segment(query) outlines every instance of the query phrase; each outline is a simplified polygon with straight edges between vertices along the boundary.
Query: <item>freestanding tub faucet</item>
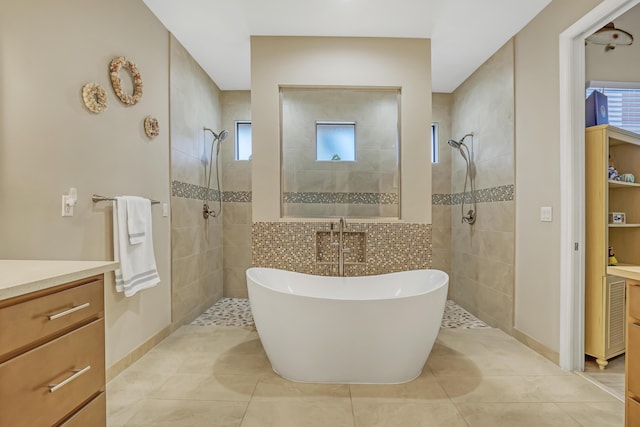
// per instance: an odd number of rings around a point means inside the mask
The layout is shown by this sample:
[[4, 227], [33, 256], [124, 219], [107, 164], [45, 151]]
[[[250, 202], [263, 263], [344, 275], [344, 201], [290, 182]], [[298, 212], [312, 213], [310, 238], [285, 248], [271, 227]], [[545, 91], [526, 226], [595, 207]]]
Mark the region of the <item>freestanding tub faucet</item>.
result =
[[345, 247], [344, 236], [344, 231], [347, 226], [347, 222], [344, 216], [341, 216], [339, 220], [339, 233], [338, 256], [339, 254], [338, 267], [339, 271], [338, 272], [339, 276], [345, 276], [344, 267], [344, 254], [350, 252], [352, 249]]

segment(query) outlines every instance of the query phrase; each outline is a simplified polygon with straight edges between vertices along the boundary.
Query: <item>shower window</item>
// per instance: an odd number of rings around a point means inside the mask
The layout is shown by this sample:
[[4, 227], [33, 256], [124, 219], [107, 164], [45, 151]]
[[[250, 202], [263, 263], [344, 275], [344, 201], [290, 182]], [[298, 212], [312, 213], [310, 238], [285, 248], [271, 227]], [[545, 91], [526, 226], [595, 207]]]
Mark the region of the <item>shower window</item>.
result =
[[235, 147], [235, 160], [250, 160], [252, 152], [252, 126], [250, 121], [236, 121], [235, 125], [236, 129], [235, 136], [236, 134]]
[[438, 144], [438, 123], [432, 123], [431, 128], [431, 159], [432, 163], [438, 163], [439, 161]]
[[355, 150], [356, 128], [356, 122], [316, 122], [316, 160], [321, 161], [355, 161], [356, 149]]

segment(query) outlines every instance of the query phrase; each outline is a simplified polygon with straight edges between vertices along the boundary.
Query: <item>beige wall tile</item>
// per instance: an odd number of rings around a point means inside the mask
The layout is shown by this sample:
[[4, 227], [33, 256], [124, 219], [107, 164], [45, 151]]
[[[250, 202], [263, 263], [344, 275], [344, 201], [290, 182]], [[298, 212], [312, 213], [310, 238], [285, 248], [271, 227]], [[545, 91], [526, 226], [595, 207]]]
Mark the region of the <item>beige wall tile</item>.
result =
[[[206, 221], [202, 216], [202, 200], [172, 197], [172, 278], [177, 281], [172, 288], [172, 321], [179, 324], [188, 321], [202, 309], [202, 304], [208, 303], [222, 295], [222, 222], [220, 218], [212, 218]], [[219, 131], [221, 119], [220, 91], [207, 75], [173, 36], [171, 37], [171, 50], [170, 92], [171, 100], [171, 161], [172, 180], [200, 186], [206, 185], [204, 178], [204, 169], [200, 160], [203, 150], [209, 157], [211, 148], [211, 135], [203, 130], [203, 126]], [[215, 176], [211, 182], [215, 189]]]
[[[453, 287], [450, 293], [453, 299], [473, 314], [490, 324], [510, 332], [513, 324], [513, 273], [515, 240], [514, 235], [515, 214], [513, 201], [501, 202], [477, 203], [477, 222], [472, 226], [460, 223], [460, 204], [451, 206], [451, 239]], [[460, 139], [465, 133], [474, 132], [474, 137], [464, 140], [472, 151], [475, 167], [475, 186], [478, 190], [514, 184], [514, 66], [513, 41], [509, 41], [453, 93], [451, 108], [453, 139]], [[454, 150], [452, 154], [451, 193], [463, 192], [467, 164]]]

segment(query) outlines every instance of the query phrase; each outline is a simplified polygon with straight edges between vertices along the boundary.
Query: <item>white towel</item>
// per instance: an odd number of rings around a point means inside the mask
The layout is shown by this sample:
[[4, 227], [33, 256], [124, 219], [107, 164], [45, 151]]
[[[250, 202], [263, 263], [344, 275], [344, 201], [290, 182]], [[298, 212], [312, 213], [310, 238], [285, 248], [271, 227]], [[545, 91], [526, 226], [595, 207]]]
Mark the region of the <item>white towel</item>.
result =
[[145, 241], [145, 231], [147, 222], [151, 222], [150, 209], [151, 203], [149, 199], [135, 196], [123, 196], [126, 202], [127, 223], [127, 227], [129, 242], [131, 245], [139, 244]]
[[126, 297], [130, 297], [139, 291], [157, 285], [160, 281], [157, 270], [153, 249], [151, 214], [151, 205], [149, 201], [145, 215], [144, 239], [140, 244], [131, 245], [128, 234], [127, 202], [125, 197], [115, 197], [113, 208], [114, 261], [120, 261], [120, 267], [115, 272], [116, 290], [124, 293]]

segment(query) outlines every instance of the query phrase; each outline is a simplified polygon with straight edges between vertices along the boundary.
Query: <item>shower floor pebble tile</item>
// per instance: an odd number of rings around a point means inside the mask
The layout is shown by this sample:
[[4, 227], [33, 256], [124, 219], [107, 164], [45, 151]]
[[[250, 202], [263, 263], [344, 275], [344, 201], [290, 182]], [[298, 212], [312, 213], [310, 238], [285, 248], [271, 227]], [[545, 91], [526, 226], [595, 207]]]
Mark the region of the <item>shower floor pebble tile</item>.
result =
[[211, 307], [190, 324], [200, 326], [246, 326], [253, 327], [254, 323], [248, 299], [238, 298], [231, 298], [223, 297]]
[[459, 328], [466, 329], [489, 328], [489, 326], [471, 314], [451, 300], [448, 300], [445, 305], [444, 313], [441, 325], [442, 328]]
[[[201, 326], [231, 326], [254, 327], [254, 323], [248, 299], [238, 298], [222, 298], [190, 324]], [[454, 328], [471, 329], [488, 328], [489, 326], [475, 317], [451, 300], [446, 301], [441, 327], [449, 329]]]

